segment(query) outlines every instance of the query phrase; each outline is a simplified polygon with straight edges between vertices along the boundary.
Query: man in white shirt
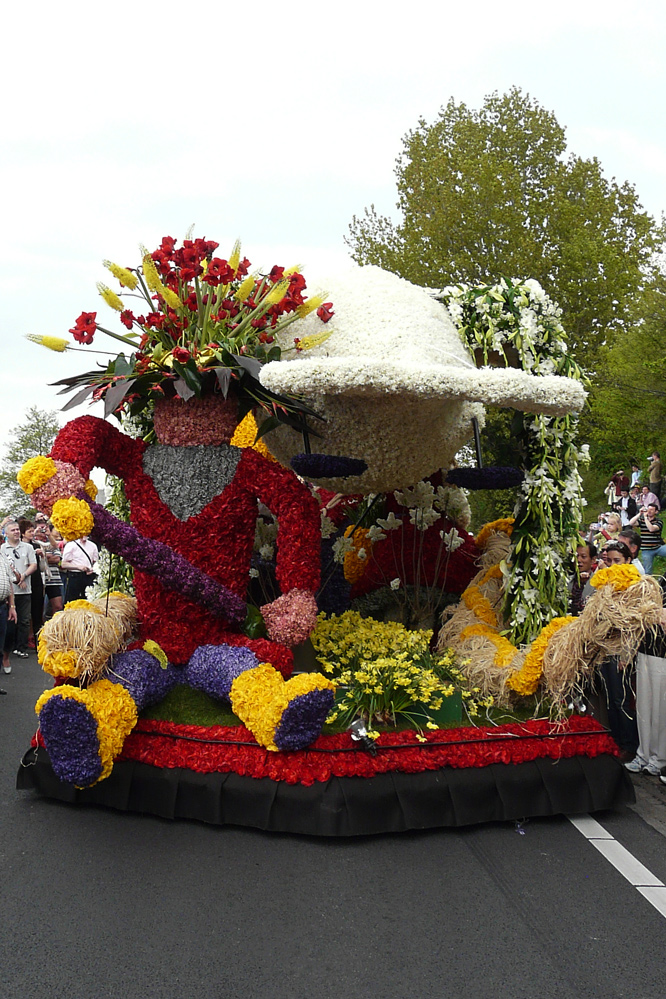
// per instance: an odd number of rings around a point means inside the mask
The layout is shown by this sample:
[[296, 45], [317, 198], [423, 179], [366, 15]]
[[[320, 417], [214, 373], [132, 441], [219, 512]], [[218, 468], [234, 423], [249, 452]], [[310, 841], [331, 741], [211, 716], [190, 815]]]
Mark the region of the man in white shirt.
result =
[[[13, 592], [14, 572], [6, 556], [0, 550], [0, 648], [3, 652], [3, 669], [5, 673], [11, 673], [11, 666], [9, 660], [9, 653], [4, 648], [8, 622], [16, 623], [15, 599]], [[0, 694], [6, 694], [5, 690], [0, 687]]]
[[[37, 569], [37, 560], [33, 546], [20, 540], [20, 529], [17, 521], [9, 521], [4, 528], [6, 540], [0, 550], [12, 566], [14, 573], [13, 591], [16, 613], [16, 635], [15, 642], [8, 642], [9, 638], [14, 636], [8, 632], [5, 641], [5, 647], [15, 643], [13, 654], [21, 658], [27, 658], [29, 654], [28, 648], [31, 608], [31, 576]], [[9, 673], [12, 667], [7, 668], [7, 663], [5, 659], [4, 671]]]
[[64, 546], [61, 567], [61, 572], [65, 585], [65, 592], [64, 603], [85, 598], [85, 592], [87, 587], [93, 584], [96, 578], [95, 566], [98, 560], [98, 550], [96, 545], [85, 536], [77, 540], [69, 542]]

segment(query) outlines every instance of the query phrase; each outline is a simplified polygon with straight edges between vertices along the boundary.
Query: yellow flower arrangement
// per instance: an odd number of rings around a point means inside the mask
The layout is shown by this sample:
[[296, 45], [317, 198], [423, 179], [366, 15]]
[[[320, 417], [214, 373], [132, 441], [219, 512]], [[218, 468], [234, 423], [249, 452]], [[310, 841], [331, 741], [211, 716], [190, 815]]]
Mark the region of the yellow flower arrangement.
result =
[[62, 685], [44, 692], [37, 701], [35, 709], [38, 716], [46, 702], [52, 697], [69, 698], [77, 701], [86, 707], [96, 722], [102, 768], [98, 781], [103, 780], [111, 771], [115, 759], [120, 753], [126, 738], [136, 724], [138, 716], [136, 705], [128, 691], [122, 685], [106, 680], [99, 680], [86, 689], [77, 688], [69, 685]]
[[508, 686], [516, 693], [522, 696], [529, 696], [536, 692], [542, 674], [543, 660], [550, 638], [563, 627], [564, 627], [577, 619], [571, 616], [554, 618], [533, 642], [521, 668], [512, 674], [507, 681]]
[[54, 525], [66, 541], [72, 541], [89, 534], [94, 526], [93, 516], [89, 506], [85, 501], [72, 497], [66, 500], [56, 500], [52, 510], [51, 519]]
[[468, 587], [462, 594], [462, 599], [465, 604], [475, 615], [479, 620], [492, 627], [497, 628], [498, 624], [497, 616], [488, 599], [480, 591], [479, 585], [473, 584]]
[[47, 482], [52, 476], [56, 474], [57, 468], [55, 462], [52, 458], [39, 455], [31, 458], [27, 460], [17, 474], [17, 480], [24, 492], [30, 495]]
[[500, 518], [483, 526], [475, 540], [477, 545], [481, 550], [485, 549], [488, 541], [492, 534], [497, 533], [505, 533], [510, 536], [513, 530], [514, 518]]
[[[351, 537], [353, 549], [345, 553], [344, 560], [344, 574], [346, 581], [353, 585], [363, 577], [372, 547], [372, 542], [368, 536], [369, 530], [365, 528], [355, 528], [354, 524], [345, 529], [345, 537]], [[360, 556], [362, 551], [365, 556]]]
[[[237, 427], [230, 441], [230, 445], [242, 448], [252, 448], [273, 462], [277, 461], [271, 453], [263, 439], [256, 440], [258, 429], [256, 421], [252, 413], [248, 413]], [[254, 278], [252, 280], [254, 284]]]
[[603, 568], [597, 571], [590, 580], [590, 584], [594, 587], [597, 588], [607, 585], [611, 585], [616, 592], [624, 591], [641, 580], [642, 576], [636, 567], [631, 564], [619, 564]]
[[276, 730], [289, 703], [296, 697], [316, 689], [335, 689], [334, 684], [319, 674], [306, 673], [296, 676], [285, 682], [281, 675], [269, 664], [265, 663], [243, 673], [234, 680], [229, 695], [233, 711], [248, 727], [259, 744], [272, 751], [279, 751], [274, 739]]

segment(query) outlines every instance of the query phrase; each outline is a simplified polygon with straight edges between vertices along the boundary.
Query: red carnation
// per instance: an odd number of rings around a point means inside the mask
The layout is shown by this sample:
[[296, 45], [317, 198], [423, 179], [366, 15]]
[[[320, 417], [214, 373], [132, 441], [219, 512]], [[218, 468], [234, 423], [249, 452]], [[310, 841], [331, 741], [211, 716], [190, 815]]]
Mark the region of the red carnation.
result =
[[75, 340], [80, 343], [88, 345], [92, 343], [97, 328], [96, 319], [96, 312], [87, 313], [83, 311], [76, 321], [75, 326], [69, 330]]
[[190, 360], [191, 356], [190, 351], [183, 347], [178, 346], [173, 349], [172, 354], [173, 358], [179, 362], [183, 364]]
[[332, 318], [335, 313], [332, 309], [332, 302], [326, 302], [321, 305], [317, 310], [317, 315], [322, 322], [326, 323]]

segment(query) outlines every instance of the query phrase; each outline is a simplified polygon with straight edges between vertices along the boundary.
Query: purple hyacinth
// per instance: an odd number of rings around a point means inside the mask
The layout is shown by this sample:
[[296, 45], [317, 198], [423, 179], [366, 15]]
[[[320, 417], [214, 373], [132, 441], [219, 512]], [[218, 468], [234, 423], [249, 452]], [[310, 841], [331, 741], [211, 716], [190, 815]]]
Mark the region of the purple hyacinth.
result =
[[182, 682], [182, 670], [169, 663], [165, 669], [154, 656], [141, 649], [134, 649], [113, 656], [108, 679], [122, 685], [131, 695], [139, 710], [151, 704], [160, 702], [176, 684]]
[[296, 697], [288, 704], [275, 731], [274, 741], [279, 750], [298, 750], [308, 747], [320, 735], [323, 724], [334, 703], [334, 692], [329, 689], [317, 689]]
[[217, 645], [206, 645], [197, 647], [183, 671], [184, 680], [192, 687], [201, 690], [216, 699], [228, 699], [233, 681], [244, 672], [257, 666], [258, 662], [256, 655], [248, 648], [241, 646]]
[[72, 698], [54, 695], [49, 698], [42, 708], [39, 717], [40, 728], [54, 773], [62, 781], [84, 788], [96, 782], [102, 771], [96, 720], [84, 704]]
[[82, 491], [78, 496], [90, 505], [94, 518], [95, 525], [91, 536], [111, 552], [119, 555], [138, 570], [154, 577], [166, 588], [181, 593], [203, 606], [213, 615], [239, 624], [244, 621], [247, 611], [246, 603], [228, 588], [194, 566], [178, 553], [161, 542], [145, 537], [131, 525], [120, 520], [103, 507], [93, 501]]

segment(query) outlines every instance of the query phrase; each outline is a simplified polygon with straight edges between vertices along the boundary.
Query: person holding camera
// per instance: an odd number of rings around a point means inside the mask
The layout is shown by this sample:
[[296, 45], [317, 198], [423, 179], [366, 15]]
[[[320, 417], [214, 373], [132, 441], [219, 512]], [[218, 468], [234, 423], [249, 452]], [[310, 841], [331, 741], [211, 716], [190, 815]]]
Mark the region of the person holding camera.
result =
[[71, 601], [85, 598], [86, 587], [93, 585], [97, 578], [95, 568], [99, 555], [97, 546], [85, 536], [81, 538], [67, 543], [63, 549], [61, 567], [61, 574], [63, 578], [65, 587], [64, 600], [65, 604]]
[[629, 526], [636, 526], [640, 533], [641, 543], [640, 547], [641, 555], [641, 560], [647, 574], [651, 574], [655, 557], [660, 556], [666, 556], [666, 545], [662, 539], [663, 522], [658, 515], [658, 508], [653, 502], [629, 521]]

